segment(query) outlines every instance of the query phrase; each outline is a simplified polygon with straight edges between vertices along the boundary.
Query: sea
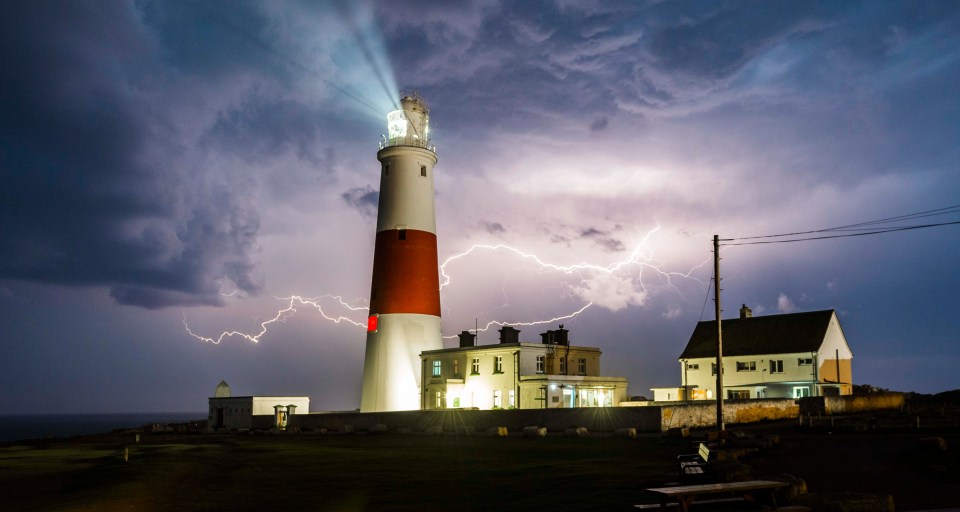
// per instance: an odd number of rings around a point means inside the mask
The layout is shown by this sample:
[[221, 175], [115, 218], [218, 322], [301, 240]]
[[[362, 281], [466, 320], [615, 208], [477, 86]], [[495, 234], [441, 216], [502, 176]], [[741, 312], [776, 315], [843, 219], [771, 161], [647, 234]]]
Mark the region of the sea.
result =
[[0, 443], [24, 440], [56, 437], [61, 438], [83, 435], [110, 432], [116, 429], [130, 429], [156, 423], [180, 423], [207, 419], [207, 412], [189, 412], [185, 413], [123, 413], [101, 414], [44, 414], [22, 415], [0, 415]]

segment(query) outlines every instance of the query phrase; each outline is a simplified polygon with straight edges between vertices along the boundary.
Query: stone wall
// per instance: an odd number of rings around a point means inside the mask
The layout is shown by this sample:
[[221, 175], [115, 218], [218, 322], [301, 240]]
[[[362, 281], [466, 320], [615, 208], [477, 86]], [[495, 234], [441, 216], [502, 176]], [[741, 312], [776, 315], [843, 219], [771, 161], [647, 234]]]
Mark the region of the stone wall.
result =
[[[728, 425], [743, 423], [752, 423], [762, 421], [798, 418], [800, 408], [794, 399], [756, 399], [752, 400], [724, 400], [724, 423]], [[711, 427], [716, 426], [716, 401], [693, 401], [691, 402], [675, 402], [669, 405], [661, 405], [661, 429], [665, 431], [674, 428], [688, 428]]]
[[874, 394], [841, 396], [837, 397], [807, 397], [800, 399], [800, 405], [801, 413], [805, 415], [832, 415], [851, 414], [866, 411], [900, 409], [904, 408], [905, 398], [904, 393], [876, 393]]

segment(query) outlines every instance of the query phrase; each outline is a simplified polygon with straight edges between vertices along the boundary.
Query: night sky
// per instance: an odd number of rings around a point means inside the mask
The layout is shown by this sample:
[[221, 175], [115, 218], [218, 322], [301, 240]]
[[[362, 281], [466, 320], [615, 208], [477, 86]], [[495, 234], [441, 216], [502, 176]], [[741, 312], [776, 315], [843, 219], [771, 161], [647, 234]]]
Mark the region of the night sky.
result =
[[[378, 142], [401, 89], [417, 88], [428, 101], [439, 161], [435, 169], [440, 262], [483, 244], [444, 266], [450, 282], [442, 290], [444, 335], [496, 322], [555, 322], [520, 326], [522, 340], [539, 341], [538, 333], [564, 323], [574, 344], [601, 347], [603, 375], [628, 377], [632, 396], [680, 383], [678, 356], [699, 319], [713, 319], [711, 236], [748, 237], [842, 226], [960, 205], [960, 2], [363, 2], [7, 1], [0, 23], [0, 413], [202, 411], [220, 379], [228, 380], [235, 394], [310, 395], [314, 411], [358, 408], [364, 347], [365, 303], [369, 294], [379, 180]], [[854, 354], [854, 382], [904, 391], [935, 392], [957, 388], [960, 363], [960, 225], [808, 242], [726, 247], [721, 253], [723, 308], [729, 318], [745, 303], [758, 315], [835, 308]], [[202, 341], [232, 330], [255, 336], [293, 297], [311, 298], [320, 308], [298, 302], [254, 342], [237, 335]], [[901, 221], [899, 225], [958, 221], [957, 212]], [[481, 344], [495, 342], [495, 325], [478, 336]]]

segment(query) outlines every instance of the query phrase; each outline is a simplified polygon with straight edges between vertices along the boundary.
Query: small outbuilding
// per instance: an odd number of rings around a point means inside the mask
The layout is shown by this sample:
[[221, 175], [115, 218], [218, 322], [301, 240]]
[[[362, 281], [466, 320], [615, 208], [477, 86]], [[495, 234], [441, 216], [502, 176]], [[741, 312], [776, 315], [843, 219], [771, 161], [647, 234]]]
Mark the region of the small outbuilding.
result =
[[272, 416], [271, 427], [284, 430], [289, 422], [289, 417], [297, 413], [304, 414], [309, 413], [309, 397], [303, 396], [244, 396], [232, 397], [229, 385], [225, 381], [221, 381], [217, 386], [214, 397], [208, 398], [208, 428], [213, 429], [252, 429], [254, 424], [254, 416]]

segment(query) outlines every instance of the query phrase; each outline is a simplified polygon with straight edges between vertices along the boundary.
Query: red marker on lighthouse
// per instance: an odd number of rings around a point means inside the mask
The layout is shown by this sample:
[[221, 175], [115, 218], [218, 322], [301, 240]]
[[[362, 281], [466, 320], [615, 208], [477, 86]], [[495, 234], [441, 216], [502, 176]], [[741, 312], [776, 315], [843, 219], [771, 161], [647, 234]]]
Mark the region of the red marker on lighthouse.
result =
[[420, 409], [420, 352], [442, 348], [437, 247], [433, 177], [433, 167], [437, 160], [435, 150], [430, 140], [428, 107], [418, 92], [401, 93], [401, 109], [388, 114], [388, 135], [376, 157], [382, 164], [376, 238], [361, 401], [361, 412]]

